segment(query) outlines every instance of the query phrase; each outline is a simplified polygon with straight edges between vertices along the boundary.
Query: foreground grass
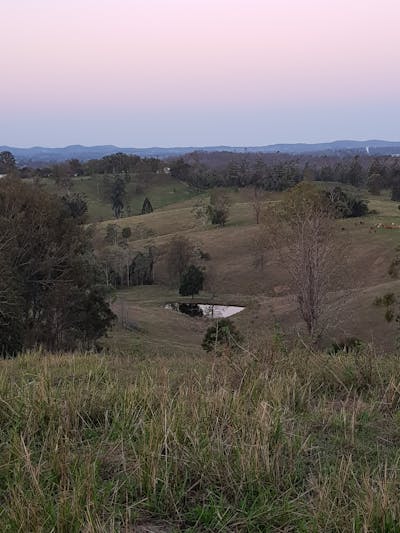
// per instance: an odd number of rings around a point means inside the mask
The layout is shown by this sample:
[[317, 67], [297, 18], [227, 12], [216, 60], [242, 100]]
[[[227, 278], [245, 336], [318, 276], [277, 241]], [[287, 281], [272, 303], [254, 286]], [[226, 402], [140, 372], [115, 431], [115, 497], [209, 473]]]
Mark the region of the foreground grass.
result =
[[80, 355], [50, 356], [36, 353], [0, 363], [0, 531], [12, 531], [133, 531], [141, 523], [163, 524], [161, 531], [400, 531], [400, 503], [398, 497], [400, 478], [400, 359], [372, 355], [332, 357], [299, 351], [287, 354], [277, 349], [260, 351], [255, 357], [194, 359], [190, 357], [139, 358]]

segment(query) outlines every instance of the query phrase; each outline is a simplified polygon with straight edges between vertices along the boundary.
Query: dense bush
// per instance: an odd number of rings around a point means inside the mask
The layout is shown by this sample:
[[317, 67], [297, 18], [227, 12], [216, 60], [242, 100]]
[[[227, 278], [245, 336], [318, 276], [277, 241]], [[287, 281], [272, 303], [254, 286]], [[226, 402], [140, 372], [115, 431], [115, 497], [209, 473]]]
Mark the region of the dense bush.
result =
[[30, 348], [41, 345], [54, 350], [82, 347], [88, 348], [107, 331], [114, 317], [107, 302], [105, 289], [101, 282], [101, 275], [91, 245], [88, 232], [81, 223], [85, 212], [84, 205], [79, 199], [60, 199], [41, 188], [23, 183], [17, 179], [8, 179], [0, 181], [0, 352], [4, 355], [13, 355], [23, 347]]
[[333, 189], [325, 192], [326, 197], [328, 202], [338, 218], [344, 218], [361, 217], [365, 216], [369, 213], [367, 201], [346, 191], [346, 192], [340, 187], [336, 187]]
[[194, 265], [190, 265], [187, 270], [183, 273], [180, 284], [179, 294], [183, 296], [193, 296], [201, 291], [203, 287], [204, 279], [204, 274], [202, 269]]
[[242, 336], [232, 321], [226, 318], [226, 319], [217, 320], [213, 325], [208, 328], [203, 340], [202, 346], [205, 351], [209, 352], [214, 350], [218, 352], [226, 348], [237, 350], [243, 339]]

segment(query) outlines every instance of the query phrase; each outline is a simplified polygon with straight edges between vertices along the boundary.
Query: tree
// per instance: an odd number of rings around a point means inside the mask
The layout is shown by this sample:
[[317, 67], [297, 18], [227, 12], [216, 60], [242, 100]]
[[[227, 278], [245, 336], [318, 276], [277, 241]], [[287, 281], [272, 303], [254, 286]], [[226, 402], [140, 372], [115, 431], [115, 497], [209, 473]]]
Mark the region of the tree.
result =
[[262, 209], [263, 204], [262, 199], [262, 195], [261, 191], [258, 187], [254, 187], [253, 192], [253, 194], [252, 205], [255, 216], [257, 226], [260, 222], [260, 220]]
[[18, 288], [17, 280], [14, 274], [10, 258], [6, 253], [6, 247], [8, 236], [3, 235], [0, 244], [0, 356], [13, 356], [22, 349], [22, 339], [23, 335], [22, 328], [22, 309], [23, 303]]
[[106, 233], [104, 239], [107, 244], [116, 246], [118, 243], [120, 232], [120, 227], [116, 224], [108, 224], [106, 228]]
[[126, 195], [126, 184], [124, 178], [118, 176], [115, 180], [112, 186], [111, 190], [111, 194], [112, 208], [115, 218], [120, 218], [122, 215], [124, 207], [124, 202]]
[[398, 179], [392, 184], [391, 200], [396, 202], [400, 201], [400, 180]]
[[180, 295], [185, 296], [190, 296], [193, 298], [194, 294], [198, 294], [203, 287], [204, 279], [204, 274], [202, 270], [198, 267], [194, 265], [190, 265], [184, 273], [182, 277], [180, 286], [179, 291]]
[[364, 180], [364, 172], [358, 155], [356, 155], [351, 162], [348, 171], [348, 178], [347, 182], [356, 187], [360, 187]]
[[80, 347], [89, 348], [108, 330], [114, 317], [106, 300], [106, 292], [101, 281], [101, 274], [94, 256], [88, 232], [78, 219], [73, 217], [70, 210], [61, 199], [36, 186], [23, 183], [19, 180], [3, 179], [0, 183], [0, 231], [2, 245], [0, 251], [0, 268], [4, 275], [0, 284], [1, 352], [10, 355], [23, 348], [31, 348], [40, 345], [52, 350], [70, 350]]
[[13, 155], [10, 151], [3, 151], [1, 152], [0, 153], [0, 174], [8, 174], [13, 173], [16, 169], [16, 161]]
[[221, 226], [225, 226], [229, 215], [230, 205], [230, 201], [226, 193], [219, 189], [212, 191], [210, 198], [210, 203], [207, 209], [208, 218], [212, 224]]
[[255, 270], [262, 271], [265, 269], [267, 252], [271, 245], [268, 230], [259, 225], [255, 234], [251, 241], [251, 249], [253, 257], [253, 265]]
[[209, 207], [203, 199], [196, 201], [191, 211], [195, 218], [200, 221], [202, 225], [206, 225], [208, 221], [209, 217]]
[[182, 158], [178, 158], [175, 162], [172, 163], [170, 169], [170, 173], [172, 177], [178, 180], [186, 180], [191, 171], [192, 170], [191, 165], [185, 162], [186, 161]]
[[371, 194], [378, 195], [379, 195], [383, 186], [384, 185], [382, 176], [378, 173], [373, 173], [375, 174], [370, 174], [367, 179], [367, 186], [368, 190]]
[[351, 194], [343, 191], [341, 187], [334, 187], [333, 189], [325, 192], [325, 198], [328, 202], [331, 210], [336, 218], [346, 218], [366, 216], [369, 212], [367, 201]]
[[153, 212], [153, 208], [149, 199], [146, 197], [144, 200], [141, 212], [142, 216], [144, 214], [147, 214]]
[[70, 194], [62, 197], [62, 200], [69, 211], [72, 217], [78, 219], [82, 222], [85, 221], [87, 214], [88, 210], [88, 206], [86, 200], [82, 194], [78, 193]]
[[195, 248], [192, 242], [187, 238], [183, 236], [175, 236], [170, 242], [167, 249], [166, 258], [166, 263], [169, 279], [171, 283], [180, 283], [184, 272], [187, 270], [193, 259], [195, 251]]
[[342, 246], [339, 240], [332, 210], [327, 202], [313, 184], [304, 182], [287, 192], [280, 208], [276, 212], [272, 213], [265, 229], [269, 233], [272, 245], [277, 252], [282, 266], [287, 271], [297, 302], [300, 315], [305, 323], [308, 335], [313, 342], [317, 342], [327, 325], [327, 316], [330, 309], [328, 292], [339, 289], [345, 263]]
[[129, 227], [124, 227], [121, 234], [123, 239], [128, 241], [132, 234], [131, 228], [128, 226]]
[[79, 159], [73, 158], [75, 159], [71, 159], [66, 163], [69, 165], [70, 173], [74, 176], [82, 176], [84, 173], [83, 166]]
[[216, 323], [208, 328], [202, 342], [202, 348], [208, 352], [214, 351], [220, 353], [225, 349], [231, 349], [236, 350], [240, 347], [240, 343], [244, 340], [242, 336], [232, 321], [225, 318], [226, 319], [217, 320]]

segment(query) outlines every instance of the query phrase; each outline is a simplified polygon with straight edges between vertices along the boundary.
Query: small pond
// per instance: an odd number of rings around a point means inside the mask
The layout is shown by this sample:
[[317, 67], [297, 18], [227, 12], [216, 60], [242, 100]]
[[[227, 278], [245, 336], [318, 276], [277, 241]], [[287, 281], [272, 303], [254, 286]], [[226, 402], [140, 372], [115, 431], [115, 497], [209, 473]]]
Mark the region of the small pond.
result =
[[166, 309], [174, 310], [192, 317], [221, 318], [229, 317], [243, 311], [246, 307], [232, 306], [228, 306], [212, 304], [184, 303], [169, 303], [165, 305]]

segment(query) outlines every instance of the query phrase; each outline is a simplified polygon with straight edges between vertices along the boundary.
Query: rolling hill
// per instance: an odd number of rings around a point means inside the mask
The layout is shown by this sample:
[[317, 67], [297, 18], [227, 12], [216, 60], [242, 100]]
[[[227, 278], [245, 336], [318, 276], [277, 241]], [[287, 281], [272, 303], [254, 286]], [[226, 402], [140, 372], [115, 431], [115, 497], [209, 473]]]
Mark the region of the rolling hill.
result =
[[146, 157], [168, 158], [191, 153], [195, 151], [208, 152], [217, 152], [226, 151], [238, 153], [270, 153], [279, 152], [293, 154], [327, 153], [348, 151], [363, 152], [367, 151], [372, 155], [376, 153], [382, 155], [400, 154], [400, 142], [393, 141], [377, 140], [356, 141], [352, 140], [339, 140], [325, 143], [310, 143], [278, 144], [259, 146], [213, 146], [197, 147], [193, 146], [185, 147], [150, 147], [146, 148], [120, 147], [112, 145], [91, 146], [73, 145], [59, 148], [51, 147], [40, 147], [22, 148], [6, 146], [0, 146], [0, 152], [6, 150], [12, 152], [20, 165], [54, 163], [74, 158], [84, 161], [98, 158], [118, 152]]

